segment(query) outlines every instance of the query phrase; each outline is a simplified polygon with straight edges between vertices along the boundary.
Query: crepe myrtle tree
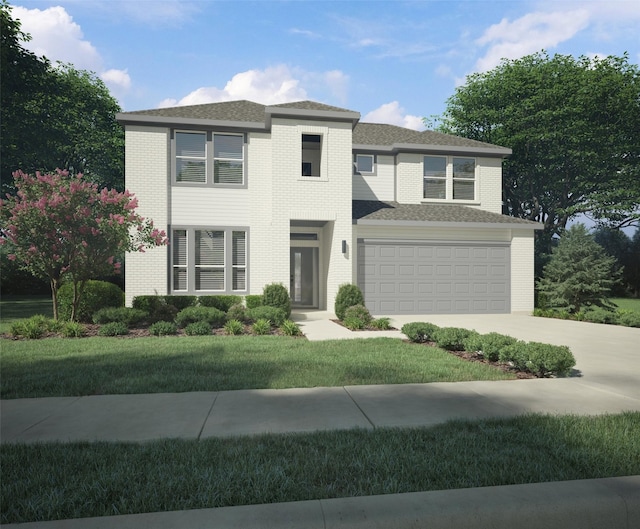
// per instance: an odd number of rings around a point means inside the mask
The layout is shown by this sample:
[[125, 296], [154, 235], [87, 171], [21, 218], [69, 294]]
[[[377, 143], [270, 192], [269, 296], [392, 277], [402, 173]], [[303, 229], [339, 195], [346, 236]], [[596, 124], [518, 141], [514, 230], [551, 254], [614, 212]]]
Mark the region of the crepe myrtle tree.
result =
[[20, 171], [13, 173], [16, 192], [0, 202], [2, 220], [0, 243], [10, 245], [9, 259], [16, 261], [21, 268], [42, 279], [49, 281], [52, 295], [54, 318], [58, 318], [57, 293], [63, 279], [73, 283], [73, 300], [71, 320], [75, 320], [77, 307], [88, 279], [120, 272], [120, 265], [114, 257], [125, 252], [143, 251], [147, 248], [168, 244], [165, 231], [154, 228], [153, 221], [142, 217], [135, 211], [139, 203], [132, 193], [98, 188], [97, 184], [84, 180], [82, 174], [72, 175], [59, 169], [55, 173], [30, 175]]

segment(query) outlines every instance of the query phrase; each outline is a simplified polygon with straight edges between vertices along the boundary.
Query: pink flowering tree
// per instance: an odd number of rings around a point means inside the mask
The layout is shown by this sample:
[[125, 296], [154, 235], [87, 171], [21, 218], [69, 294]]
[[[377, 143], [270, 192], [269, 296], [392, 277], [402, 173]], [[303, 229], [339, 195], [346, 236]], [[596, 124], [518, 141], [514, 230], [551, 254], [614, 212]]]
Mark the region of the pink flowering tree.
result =
[[16, 261], [20, 267], [37, 277], [49, 281], [52, 294], [54, 318], [58, 318], [57, 293], [63, 279], [73, 282], [73, 303], [71, 320], [75, 320], [76, 310], [83, 293], [85, 283], [88, 279], [120, 272], [120, 264], [114, 258], [120, 254], [167, 244], [166, 232], [154, 228], [153, 223], [136, 213], [137, 200], [131, 193], [97, 188], [96, 184], [83, 180], [82, 174], [71, 176], [67, 171], [57, 170], [56, 174], [41, 174], [31, 175], [18, 171], [14, 173], [14, 183], [17, 193], [0, 202], [0, 209], [2, 218], [0, 244], [10, 244], [9, 258]]

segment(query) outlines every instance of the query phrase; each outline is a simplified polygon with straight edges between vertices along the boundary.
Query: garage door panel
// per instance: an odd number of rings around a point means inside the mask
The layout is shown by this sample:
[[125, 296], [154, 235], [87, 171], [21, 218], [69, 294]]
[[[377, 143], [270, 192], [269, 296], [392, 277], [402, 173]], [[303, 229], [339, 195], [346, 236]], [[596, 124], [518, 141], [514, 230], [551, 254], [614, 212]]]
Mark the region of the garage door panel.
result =
[[358, 243], [358, 283], [364, 294], [367, 307], [375, 314], [464, 313], [501, 313], [510, 311], [510, 248], [502, 244], [493, 245], [489, 243], [444, 243], [416, 241], [395, 243], [391, 241], [380, 242], [372, 240]]

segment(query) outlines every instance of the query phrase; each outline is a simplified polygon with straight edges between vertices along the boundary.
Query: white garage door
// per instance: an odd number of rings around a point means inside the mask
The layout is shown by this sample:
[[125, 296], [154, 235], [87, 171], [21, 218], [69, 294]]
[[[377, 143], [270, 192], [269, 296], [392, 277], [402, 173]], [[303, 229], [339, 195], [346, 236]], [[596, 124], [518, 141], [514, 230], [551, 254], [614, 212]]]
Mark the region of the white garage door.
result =
[[474, 243], [464, 242], [450, 243], [427, 241], [407, 241], [368, 239], [359, 239], [358, 244], [358, 267], [357, 282], [363, 292], [366, 305], [373, 314], [391, 314], [510, 313], [510, 247], [508, 243]]

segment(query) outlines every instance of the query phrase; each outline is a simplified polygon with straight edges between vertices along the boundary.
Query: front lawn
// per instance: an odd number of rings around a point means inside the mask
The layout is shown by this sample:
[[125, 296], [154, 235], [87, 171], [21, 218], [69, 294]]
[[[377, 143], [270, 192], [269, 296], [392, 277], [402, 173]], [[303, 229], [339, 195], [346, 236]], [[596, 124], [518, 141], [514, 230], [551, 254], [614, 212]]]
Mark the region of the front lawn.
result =
[[640, 298], [612, 298], [611, 300], [618, 308], [626, 310], [634, 311], [640, 313]]
[[1, 455], [1, 523], [9, 523], [203, 508], [422, 491], [608, 477], [640, 474], [640, 411], [611, 416], [581, 417], [526, 416], [517, 418], [476, 421], [457, 421], [429, 428], [360, 430], [186, 441], [164, 440], [140, 444], [116, 443], [60, 443], [3, 445]]
[[412, 344], [391, 338], [358, 339], [317, 342], [278, 336], [196, 336], [192, 337], [134, 338], [104, 338], [100, 337], [73, 339], [53, 338], [42, 340], [2, 340], [2, 379], [0, 397], [10, 398], [202, 391], [380, 384], [393, 384], [514, 379], [514, 375], [485, 364], [465, 361], [437, 348]]
[[51, 296], [3, 296], [0, 305], [0, 333], [4, 333], [8, 332], [11, 324], [16, 320], [28, 318], [36, 314], [41, 314], [51, 318], [53, 315]]

